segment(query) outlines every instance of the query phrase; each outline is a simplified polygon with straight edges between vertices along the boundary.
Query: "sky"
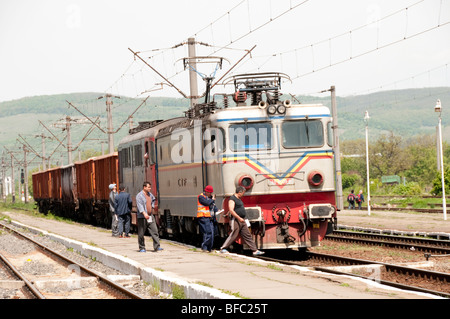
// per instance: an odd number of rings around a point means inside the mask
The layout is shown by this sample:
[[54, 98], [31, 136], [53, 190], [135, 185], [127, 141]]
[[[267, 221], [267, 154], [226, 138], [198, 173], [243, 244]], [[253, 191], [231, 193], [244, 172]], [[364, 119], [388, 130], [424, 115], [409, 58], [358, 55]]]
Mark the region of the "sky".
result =
[[[394, 1], [334, 0], [194, 0], [186, 1], [118, 0], [72, 1], [62, 0], [1, 0], [0, 5], [0, 102], [29, 96], [81, 92], [101, 92], [140, 98], [151, 96], [183, 97], [179, 92], [189, 95], [189, 75], [182, 59], [188, 56], [187, 38], [193, 37], [202, 44], [196, 44], [197, 56], [223, 57], [222, 68], [217, 67], [219, 59], [201, 59], [196, 69], [200, 94], [205, 90], [202, 77], [214, 75], [218, 84], [213, 93], [231, 92], [232, 88], [224, 85], [222, 80], [233, 74], [261, 72], [283, 72], [288, 79], [283, 81], [281, 92], [295, 94], [315, 94], [334, 85], [339, 96], [372, 93], [376, 91], [417, 87], [450, 86], [450, 0], [398, 0]], [[178, 89], [162, 84], [164, 79], [132, 53], [129, 49], [134, 51]]]

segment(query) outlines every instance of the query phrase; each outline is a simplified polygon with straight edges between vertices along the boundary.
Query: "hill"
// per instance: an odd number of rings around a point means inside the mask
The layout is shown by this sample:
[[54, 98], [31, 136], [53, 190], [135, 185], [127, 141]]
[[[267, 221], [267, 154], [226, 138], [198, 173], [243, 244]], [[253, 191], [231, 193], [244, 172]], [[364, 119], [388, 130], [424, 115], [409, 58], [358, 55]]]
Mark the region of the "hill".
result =
[[[99, 117], [100, 127], [106, 132], [107, 122], [105, 99], [101, 93], [78, 93], [36, 96], [24, 98], [0, 103], [0, 144], [17, 149], [21, 144], [17, 140], [23, 142], [23, 138], [37, 151], [41, 150], [41, 140], [35, 135], [43, 134], [50, 137], [54, 134], [61, 141], [67, 136], [62, 124], [67, 116], [78, 122], [72, 122], [71, 129], [72, 144], [74, 148], [82, 140], [84, 141], [76, 151], [90, 149], [101, 150], [100, 143], [104, 143], [103, 149], [107, 150], [107, 136], [96, 127], [88, 136], [89, 129], [95, 128], [85, 117], [93, 119]], [[188, 107], [190, 101], [182, 99], [159, 97], [150, 98], [142, 105], [143, 100], [125, 97], [113, 98], [113, 130], [121, 129], [114, 136], [116, 148], [121, 138], [128, 134], [129, 123], [124, 124], [130, 114], [136, 111], [132, 119], [135, 127], [141, 121], [146, 121], [154, 119], [165, 119], [178, 116], [184, 116], [184, 112]], [[59, 143], [54, 137], [53, 141], [47, 140], [46, 154], [51, 153]], [[63, 154], [67, 152], [61, 145], [57, 151]]]
[[[442, 120], [444, 140], [450, 143], [450, 127], [445, 127], [450, 124], [450, 112], [446, 111], [450, 106], [450, 87], [437, 87], [433, 88], [412, 89], [385, 91], [364, 95], [337, 97], [338, 121], [338, 125], [340, 129], [340, 140], [352, 140], [365, 138], [365, 131], [364, 114], [367, 109], [370, 117], [369, 124], [369, 137], [372, 141], [376, 139], [382, 134], [392, 132], [405, 138], [423, 135], [431, 135], [436, 133], [436, 128], [438, 121], [439, 114], [434, 112], [437, 99], [441, 100], [443, 112], [442, 113]], [[304, 97], [297, 98], [304, 103], [315, 102], [319, 102], [331, 108], [331, 102], [329, 97], [319, 99], [310, 96]]]
[[[439, 116], [433, 111], [437, 98], [442, 101], [442, 119], [444, 140], [450, 143], [450, 112], [445, 111], [450, 107], [450, 88], [446, 87], [385, 91], [364, 95], [337, 97], [338, 120], [341, 141], [365, 138], [364, 112], [368, 109], [370, 117], [369, 125], [370, 139], [374, 140], [381, 134], [392, 132], [405, 138], [421, 135], [435, 134]], [[100, 126], [106, 130], [106, 115], [105, 98], [99, 93], [89, 92], [28, 97], [0, 103], [0, 144], [8, 147], [21, 146], [17, 141], [19, 134], [29, 142], [36, 150], [40, 152], [40, 140], [35, 137], [41, 133], [50, 136], [48, 129], [61, 140], [66, 136], [66, 132], [54, 124], [62, 121], [67, 116], [81, 120], [87, 119], [81, 113], [93, 119], [99, 116]], [[181, 98], [151, 97], [141, 106], [142, 100], [125, 97], [113, 98], [113, 126], [115, 130], [122, 126], [114, 137], [116, 147], [121, 138], [128, 134], [129, 124], [124, 124], [130, 114], [136, 111], [132, 119], [135, 127], [138, 122], [182, 116], [189, 107], [189, 101]], [[83, 124], [79, 121], [71, 126], [72, 133], [72, 143], [74, 147], [83, 139], [77, 150], [95, 149], [100, 151], [100, 143], [106, 142], [107, 136], [97, 129], [85, 137], [92, 125], [91, 123]], [[331, 107], [330, 97], [295, 96], [302, 103], [318, 102]], [[47, 146], [47, 154], [51, 153], [59, 143], [55, 140]], [[64, 155], [66, 151], [61, 145], [58, 150]], [[67, 101], [73, 104], [78, 110], [71, 106]], [[104, 150], [108, 149], [105, 143]]]

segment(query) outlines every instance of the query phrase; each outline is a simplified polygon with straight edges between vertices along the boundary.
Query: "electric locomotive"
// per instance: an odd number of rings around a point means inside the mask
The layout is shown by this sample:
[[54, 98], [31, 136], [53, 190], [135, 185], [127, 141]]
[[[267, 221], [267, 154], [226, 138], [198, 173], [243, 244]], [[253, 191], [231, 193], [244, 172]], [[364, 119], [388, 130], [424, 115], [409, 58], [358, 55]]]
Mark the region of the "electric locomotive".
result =
[[[294, 104], [289, 100], [281, 100], [281, 80], [289, 77], [281, 73], [259, 73], [233, 76], [223, 83], [234, 85], [234, 94], [215, 94], [212, 101], [206, 96], [204, 103], [195, 105], [186, 112], [186, 116], [163, 121], [143, 122], [121, 141], [118, 147], [119, 159], [119, 182], [126, 186], [134, 199], [145, 181], [152, 182], [152, 192], [157, 198], [155, 211], [160, 216], [160, 230], [167, 235], [186, 239], [199, 234], [196, 218], [197, 210], [197, 197], [207, 185], [212, 185], [216, 196], [218, 235], [224, 241], [229, 231], [228, 201], [238, 185], [247, 188], [243, 200], [252, 235], [259, 249], [284, 248], [303, 248], [316, 246], [336, 224], [335, 184], [332, 121], [329, 109], [321, 104]], [[219, 108], [215, 98], [223, 97], [223, 106]], [[136, 222], [135, 206], [131, 221]], [[236, 103], [233, 107], [229, 102], [230, 98]]]

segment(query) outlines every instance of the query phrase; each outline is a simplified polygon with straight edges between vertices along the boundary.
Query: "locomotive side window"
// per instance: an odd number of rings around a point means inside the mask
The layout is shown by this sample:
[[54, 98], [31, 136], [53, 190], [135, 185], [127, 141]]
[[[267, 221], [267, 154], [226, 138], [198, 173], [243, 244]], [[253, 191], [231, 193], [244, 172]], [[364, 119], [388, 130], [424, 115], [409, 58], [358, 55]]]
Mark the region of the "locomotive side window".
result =
[[145, 141], [144, 145], [145, 149], [144, 157], [145, 163], [145, 167], [148, 167], [149, 163], [149, 148], [148, 141]]
[[244, 123], [242, 124], [238, 124], [230, 125], [229, 130], [229, 135], [230, 147], [232, 151], [256, 150], [267, 149], [272, 149], [272, 131], [271, 133], [272, 125], [269, 123]]
[[155, 150], [155, 143], [152, 141], [150, 141], [149, 156], [150, 164], [154, 164], [156, 163]]
[[333, 130], [332, 126], [332, 122], [331, 121], [327, 123], [327, 129], [328, 141], [328, 145], [332, 147], [333, 146], [334, 146]]
[[119, 160], [121, 164], [121, 167], [126, 168], [130, 167], [129, 150], [129, 148], [125, 148], [120, 151], [119, 152]]
[[134, 146], [134, 160], [135, 166], [142, 166], [143, 164], [142, 146], [142, 145], [139, 144]]
[[224, 151], [225, 149], [225, 134], [223, 129], [221, 128], [216, 128], [211, 130], [211, 153], [215, 155], [216, 151], [220, 153]]
[[[125, 148], [118, 151], [118, 158], [119, 170], [122, 171], [123, 171], [124, 168], [129, 168], [130, 166], [129, 152], [129, 148]], [[119, 183], [122, 183], [123, 181], [123, 175], [121, 174], [119, 174]]]
[[324, 143], [324, 139], [323, 126], [321, 120], [304, 120], [300, 121], [287, 121], [282, 124], [282, 138], [283, 146], [286, 148], [313, 147], [321, 147]]

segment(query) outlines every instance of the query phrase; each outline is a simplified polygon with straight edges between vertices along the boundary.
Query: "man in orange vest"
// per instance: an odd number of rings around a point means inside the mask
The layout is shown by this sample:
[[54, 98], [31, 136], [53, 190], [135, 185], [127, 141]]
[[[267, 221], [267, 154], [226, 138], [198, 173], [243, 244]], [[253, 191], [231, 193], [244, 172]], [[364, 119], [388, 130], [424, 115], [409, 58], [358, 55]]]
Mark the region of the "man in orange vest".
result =
[[213, 188], [211, 185], [207, 185], [204, 190], [205, 191], [198, 196], [197, 220], [202, 236], [202, 242], [201, 247], [202, 251], [206, 251], [211, 252], [213, 244], [214, 234], [214, 229], [213, 220], [211, 212], [215, 212], [217, 209], [215, 205], [215, 196], [213, 193]]

